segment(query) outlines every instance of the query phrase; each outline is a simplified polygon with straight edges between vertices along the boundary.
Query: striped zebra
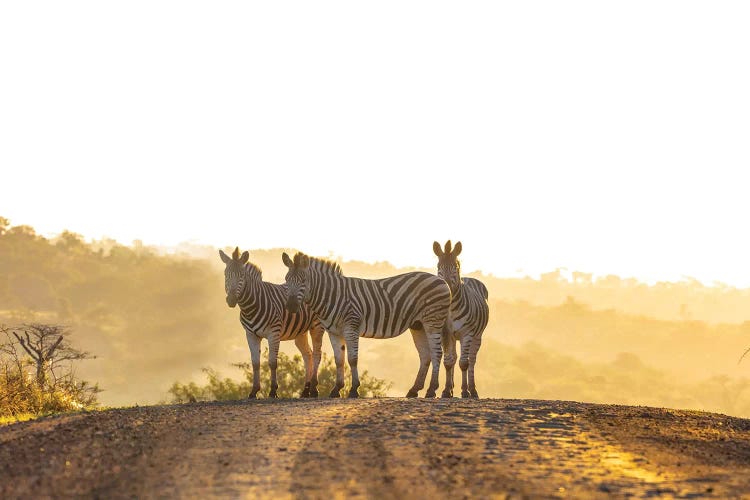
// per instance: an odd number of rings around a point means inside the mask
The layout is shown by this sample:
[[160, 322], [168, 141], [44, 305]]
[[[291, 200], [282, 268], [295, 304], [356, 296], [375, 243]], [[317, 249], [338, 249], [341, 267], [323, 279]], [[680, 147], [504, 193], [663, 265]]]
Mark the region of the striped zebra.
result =
[[345, 277], [337, 264], [298, 253], [293, 260], [284, 252], [282, 261], [289, 269], [286, 276], [287, 294], [287, 309], [296, 312], [302, 303], [308, 303], [329, 334], [337, 366], [337, 381], [331, 396], [343, 387], [343, 358], [346, 350], [351, 371], [351, 388], [348, 397], [358, 397], [359, 378], [358, 373], [358, 359], [359, 337], [384, 339], [395, 337], [410, 329], [420, 357], [420, 368], [413, 386], [406, 397], [415, 397], [424, 386], [427, 371], [431, 361], [433, 365], [431, 381], [425, 397], [434, 397], [438, 386], [439, 367], [442, 356], [442, 330], [448, 316], [451, 298], [450, 290], [445, 281], [429, 273], [413, 272], [382, 279], [373, 280]]
[[462, 397], [479, 397], [476, 389], [474, 372], [477, 354], [482, 342], [482, 335], [489, 321], [488, 290], [482, 282], [473, 278], [460, 278], [460, 263], [457, 258], [462, 250], [462, 243], [458, 241], [452, 250], [450, 239], [443, 249], [437, 241], [433, 243], [433, 249], [438, 258], [438, 270], [437, 275], [448, 283], [452, 294], [449, 320], [447, 321], [443, 339], [443, 348], [446, 353], [444, 363], [446, 371], [446, 385], [441, 397], [453, 397], [453, 371], [456, 360], [456, 339], [461, 343], [461, 353], [459, 363], [462, 373]]
[[[317, 397], [317, 377], [321, 356], [322, 339], [324, 330], [320, 322], [306, 306], [297, 313], [289, 313], [284, 306], [286, 299], [286, 285], [279, 285], [263, 281], [261, 271], [257, 266], [249, 262], [249, 253], [246, 251], [239, 255], [239, 249], [235, 248], [231, 258], [219, 249], [220, 258], [225, 264], [225, 281], [226, 301], [230, 308], [240, 305], [240, 321], [245, 331], [250, 352], [253, 370], [253, 386], [248, 398], [255, 398], [260, 388], [260, 345], [263, 338], [267, 339], [269, 346], [269, 366], [271, 374], [271, 389], [268, 397], [277, 398], [277, 359], [280, 341], [293, 340], [301, 353], [305, 366], [305, 385], [300, 397]], [[312, 339], [312, 351], [308, 342], [308, 330]]]

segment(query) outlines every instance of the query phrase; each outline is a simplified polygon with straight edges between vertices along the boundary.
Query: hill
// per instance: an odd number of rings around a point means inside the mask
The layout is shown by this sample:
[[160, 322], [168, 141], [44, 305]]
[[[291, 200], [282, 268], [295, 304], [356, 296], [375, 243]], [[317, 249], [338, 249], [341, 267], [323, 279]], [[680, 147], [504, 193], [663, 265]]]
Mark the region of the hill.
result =
[[[737, 358], [750, 344], [750, 322], [744, 321], [750, 291], [722, 286], [709, 287], [693, 281], [650, 285], [616, 277], [596, 278], [584, 273], [572, 273], [569, 280], [559, 270], [537, 279], [481, 276], [490, 289], [491, 318], [479, 356], [477, 382], [481, 397], [554, 398], [666, 406], [716, 411], [750, 417], [750, 364], [737, 365]], [[51, 239], [40, 236], [28, 226], [14, 226], [0, 217], [0, 323], [11, 324], [32, 320], [65, 323], [74, 330], [73, 342], [99, 357], [81, 365], [80, 375], [105, 389], [100, 398], [107, 405], [160, 402], [174, 381], [202, 380], [202, 367], [212, 367], [235, 377], [229, 363], [248, 360], [247, 346], [235, 310], [225, 307], [222, 267], [215, 248], [188, 245], [175, 249], [152, 248], [137, 242], [127, 246], [110, 240], [88, 242], [70, 231]], [[360, 365], [375, 376], [394, 382], [392, 395], [403, 395], [415, 377], [417, 358], [408, 333], [392, 341], [363, 340]], [[282, 249], [251, 250], [251, 259], [262, 268], [266, 281], [283, 281]], [[345, 273], [355, 276], [380, 277], [407, 271], [385, 262], [340, 261]], [[294, 352], [294, 346], [281, 343], [285, 352]]]

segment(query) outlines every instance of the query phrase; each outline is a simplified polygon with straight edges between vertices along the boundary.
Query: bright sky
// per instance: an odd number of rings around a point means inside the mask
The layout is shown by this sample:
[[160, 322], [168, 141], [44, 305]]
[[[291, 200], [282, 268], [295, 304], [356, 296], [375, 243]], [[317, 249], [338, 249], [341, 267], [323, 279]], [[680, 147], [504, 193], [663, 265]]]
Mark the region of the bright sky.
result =
[[746, 173], [750, 165], [750, 3], [745, 1], [491, 2], [208, 2], [154, 0], [119, 2], [2, 2], [0, 15], [0, 215], [50, 235], [67, 228], [84, 236], [170, 245], [185, 241], [256, 248], [282, 246], [364, 260], [388, 260], [400, 265], [433, 266], [432, 240], [463, 240], [465, 268], [507, 275], [522, 269], [532, 274], [560, 267], [656, 280], [691, 276], [750, 287], [750, 200]]

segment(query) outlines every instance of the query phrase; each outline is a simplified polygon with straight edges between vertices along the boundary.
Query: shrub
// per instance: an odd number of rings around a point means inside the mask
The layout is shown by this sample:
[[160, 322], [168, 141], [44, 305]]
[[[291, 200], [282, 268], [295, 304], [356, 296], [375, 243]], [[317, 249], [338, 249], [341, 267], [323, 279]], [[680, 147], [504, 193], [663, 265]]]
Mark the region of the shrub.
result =
[[[245, 380], [239, 381], [229, 378], [223, 378], [213, 368], [203, 368], [208, 384], [201, 386], [193, 382], [186, 384], [175, 382], [168, 391], [173, 403], [180, 403], [200, 401], [225, 400], [237, 400], [247, 398], [251, 390], [253, 377], [252, 368], [249, 363], [234, 363], [230, 365], [241, 370]], [[288, 398], [299, 397], [304, 387], [304, 364], [300, 355], [290, 356], [284, 353], [279, 353], [277, 375], [279, 386], [277, 393], [280, 398]], [[363, 397], [384, 397], [392, 385], [384, 380], [371, 376], [364, 370], [360, 375], [359, 395]], [[321, 396], [328, 396], [334, 385], [336, 377], [336, 368], [333, 359], [324, 353], [320, 365], [318, 375], [318, 389]], [[267, 348], [262, 355], [260, 380], [262, 393], [265, 397], [270, 389], [270, 370], [267, 363], [268, 353]], [[345, 366], [345, 381], [349, 381], [349, 369]], [[348, 392], [350, 386], [348, 383], [342, 390]]]

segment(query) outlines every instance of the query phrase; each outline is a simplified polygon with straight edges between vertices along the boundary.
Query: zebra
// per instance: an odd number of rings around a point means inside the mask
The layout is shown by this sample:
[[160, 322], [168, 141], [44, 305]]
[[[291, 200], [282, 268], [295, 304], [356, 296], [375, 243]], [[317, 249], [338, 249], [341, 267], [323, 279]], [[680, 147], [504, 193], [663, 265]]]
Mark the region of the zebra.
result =
[[[293, 340], [302, 355], [305, 366], [305, 385], [300, 397], [317, 397], [318, 369], [321, 359], [321, 352], [323, 329], [319, 320], [306, 306], [297, 313], [289, 313], [284, 306], [286, 298], [286, 286], [263, 281], [261, 271], [256, 265], [249, 262], [249, 254], [246, 250], [241, 256], [236, 246], [231, 258], [219, 249], [220, 258], [225, 264], [225, 288], [227, 305], [232, 308], [240, 305], [240, 322], [244, 328], [251, 355], [253, 374], [253, 386], [248, 398], [255, 398], [260, 388], [260, 345], [263, 338], [267, 339], [269, 346], [269, 366], [271, 374], [271, 389], [268, 397], [277, 398], [277, 359], [280, 341]], [[312, 339], [312, 352], [308, 341], [308, 330]]]
[[306, 255], [300, 252], [292, 259], [285, 252], [282, 257], [284, 263], [289, 269], [286, 276], [288, 310], [296, 312], [302, 303], [307, 303], [318, 317], [329, 334], [337, 367], [337, 380], [331, 395], [338, 392], [344, 386], [343, 359], [346, 350], [351, 371], [351, 388], [348, 395], [351, 399], [358, 397], [359, 377], [357, 373], [359, 338], [394, 338], [410, 328], [420, 359], [420, 367], [414, 384], [406, 396], [415, 398], [423, 387], [430, 361], [433, 365], [431, 380], [425, 397], [434, 397], [438, 386], [439, 367], [442, 356], [442, 330], [448, 316], [451, 298], [450, 289], [443, 279], [426, 272], [412, 272], [382, 279], [371, 280], [344, 276], [338, 264]]
[[453, 397], [453, 370], [456, 360], [456, 339], [461, 343], [461, 353], [459, 363], [462, 373], [462, 397], [479, 397], [476, 389], [474, 373], [477, 354], [482, 342], [482, 335], [489, 321], [488, 290], [482, 282], [473, 278], [460, 278], [460, 263], [457, 258], [462, 250], [462, 243], [458, 241], [452, 250], [450, 239], [443, 249], [436, 240], [433, 245], [433, 251], [438, 257], [437, 275], [447, 282], [452, 294], [450, 317], [446, 324], [443, 339], [443, 348], [446, 353], [444, 363], [446, 374], [446, 384], [441, 397]]

